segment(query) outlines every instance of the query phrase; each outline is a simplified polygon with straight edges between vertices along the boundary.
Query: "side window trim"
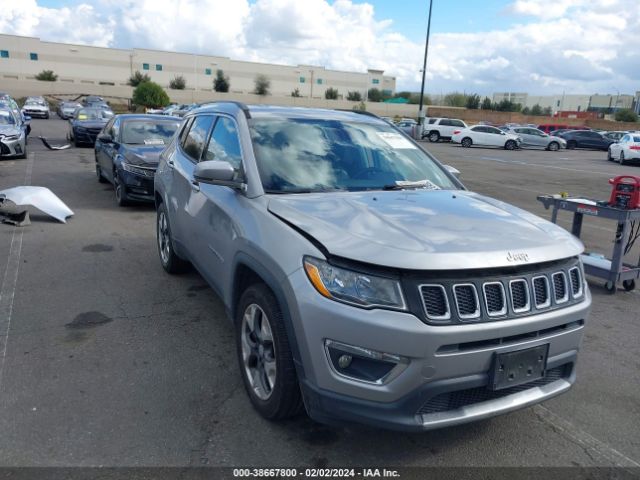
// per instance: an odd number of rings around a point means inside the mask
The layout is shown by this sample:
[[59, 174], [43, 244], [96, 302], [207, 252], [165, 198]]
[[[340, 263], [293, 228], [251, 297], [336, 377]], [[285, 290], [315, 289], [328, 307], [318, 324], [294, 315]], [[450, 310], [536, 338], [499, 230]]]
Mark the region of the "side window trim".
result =
[[240, 154], [240, 164], [238, 170], [238, 174], [241, 179], [245, 178], [244, 158], [245, 158], [241, 140], [240, 139], [240, 131], [239, 126], [235, 119], [230, 115], [223, 113], [215, 113], [216, 119], [211, 128], [207, 137], [207, 141], [205, 143], [201, 157], [204, 155], [209, 146], [210, 141], [216, 126], [220, 118], [227, 118], [234, 124], [236, 132], [236, 136], [239, 150]]
[[[189, 122], [188, 129], [185, 125], [185, 131], [183, 132], [185, 136], [181, 139], [179, 147], [180, 152], [190, 161], [195, 164], [199, 163], [201, 160], [205, 150], [208, 144], [211, 133], [217, 121], [218, 115], [211, 113], [205, 113], [198, 115], [194, 115]], [[183, 145], [191, 129], [197, 118], [204, 117], [206, 116], [214, 118], [205, 136], [205, 139], [203, 143], [203, 148], [200, 154], [200, 158], [196, 159], [183, 150]]]

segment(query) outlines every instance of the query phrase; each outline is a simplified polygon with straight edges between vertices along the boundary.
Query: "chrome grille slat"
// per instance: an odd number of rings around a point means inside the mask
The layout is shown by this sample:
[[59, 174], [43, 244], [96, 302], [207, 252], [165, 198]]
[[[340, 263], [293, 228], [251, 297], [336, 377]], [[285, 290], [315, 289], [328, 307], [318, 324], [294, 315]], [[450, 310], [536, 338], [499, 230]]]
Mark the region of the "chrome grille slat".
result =
[[475, 285], [469, 283], [467, 284], [456, 284], [453, 288], [456, 306], [460, 319], [469, 319], [478, 318], [480, 315], [480, 308], [479, 301]]
[[448, 299], [445, 288], [441, 285], [437, 284], [425, 284], [419, 286], [423, 304], [427, 317], [432, 320], [448, 320], [451, 318], [451, 314]]
[[579, 267], [574, 267], [569, 270], [570, 283], [571, 281], [572, 294], [574, 298], [580, 298], [583, 292], [582, 281], [582, 276]]
[[538, 276], [533, 278], [532, 283], [533, 283], [534, 301], [536, 308], [545, 308], [551, 306], [551, 297], [549, 289], [549, 282], [546, 276]]
[[501, 282], [488, 282], [483, 284], [483, 291], [486, 309], [489, 316], [492, 317], [504, 315], [507, 313], [507, 303], [504, 288]]
[[525, 279], [518, 279], [510, 281], [509, 286], [511, 297], [512, 308], [515, 313], [522, 313], [530, 310], [530, 298], [528, 284]]
[[552, 278], [554, 293], [554, 298], [556, 303], [559, 304], [567, 302], [569, 298], [568, 291], [567, 281], [565, 273], [561, 271], [552, 274]]

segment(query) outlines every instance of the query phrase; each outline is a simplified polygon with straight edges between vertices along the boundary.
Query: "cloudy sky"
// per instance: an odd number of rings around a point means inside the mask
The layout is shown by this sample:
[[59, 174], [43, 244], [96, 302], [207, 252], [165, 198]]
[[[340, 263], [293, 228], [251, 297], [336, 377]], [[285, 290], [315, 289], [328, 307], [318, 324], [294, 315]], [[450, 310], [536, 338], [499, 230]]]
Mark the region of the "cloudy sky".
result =
[[[223, 55], [236, 59], [291, 64], [314, 64], [342, 70], [366, 71], [367, 67], [384, 69], [388, 75], [396, 75], [398, 90], [419, 90], [428, 7], [426, 0], [198, 0], [0, 0], [0, 33], [37, 36], [44, 40], [127, 48], [134, 47]], [[485, 94], [497, 91], [525, 91], [531, 93], [632, 93], [640, 89], [640, 0], [434, 0], [426, 91], [436, 93], [457, 90]]]

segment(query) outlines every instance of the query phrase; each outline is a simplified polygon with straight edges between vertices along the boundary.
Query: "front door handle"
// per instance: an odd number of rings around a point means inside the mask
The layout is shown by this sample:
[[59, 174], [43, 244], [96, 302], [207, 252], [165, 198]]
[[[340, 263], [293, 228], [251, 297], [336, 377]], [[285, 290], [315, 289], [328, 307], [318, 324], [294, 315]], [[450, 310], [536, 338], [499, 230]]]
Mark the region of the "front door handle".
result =
[[200, 186], [198, 181], [194, 179], [192, 180], [191, 181], [191, 187], [192, 191], [197, 192], [201, 191], [200, 190]]
[[172, 160], [167, 160], [167, 165], [171, 168], [175, 167], [174, 166], [174, 161]]

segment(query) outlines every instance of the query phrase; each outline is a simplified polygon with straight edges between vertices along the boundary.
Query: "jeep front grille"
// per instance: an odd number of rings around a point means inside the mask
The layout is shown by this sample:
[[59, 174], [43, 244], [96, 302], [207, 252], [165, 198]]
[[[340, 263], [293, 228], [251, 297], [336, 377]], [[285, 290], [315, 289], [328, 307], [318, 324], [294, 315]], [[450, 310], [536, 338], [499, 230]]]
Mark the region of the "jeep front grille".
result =
[[486, 305], [488, 315], [492, 317], [504, 315], [507, 313], [507, 304], [503, 285], [499, 282], [490, 282], [483, 285], [484, 298]]
[[474, 284], [461, 284], [459, 285], [454, 285], [453, 290], [459, 317], [462, 319], [472, 319], [480, 316], [480, 311], [479, 302], [476, 290]]
[[549, 291], [549, 283], [547, 277], [543, 276], [537, 276], [539, 277], [534, 277], [532, 281], [533, 283], [534, 303], [536, 308], [545, 308], [551, 305], [551, 299]]
[[450, 317], [449, 305], [445, 289], [442, 285], [423, 285], [420, 287], [423, 304], [428, 318], [432, 320], [448, 320]]
[[570, 282], [571, 280], [572, 293], [575, 298], [579, 298], [582, 294], [582, 280], [580, 270], [577, 266], [569, 270]]
[[555, 300], [558, 303], [565, 303], [568, 299], [568, 292], [566, 279], [566, 275], [562, 272], [557, 272], [552, 275], [553, 281]]
[[530, 307], [529, 295], [529, 291], [528, 286], [526, 280], [522, 279], [518, 279], [510, 281], [510, 286], [512, 301], [512, 306], [515, 313], [520, 313], [528, 311]]

